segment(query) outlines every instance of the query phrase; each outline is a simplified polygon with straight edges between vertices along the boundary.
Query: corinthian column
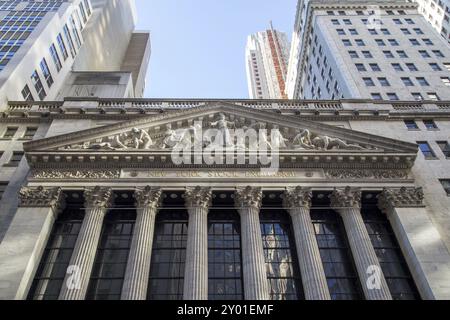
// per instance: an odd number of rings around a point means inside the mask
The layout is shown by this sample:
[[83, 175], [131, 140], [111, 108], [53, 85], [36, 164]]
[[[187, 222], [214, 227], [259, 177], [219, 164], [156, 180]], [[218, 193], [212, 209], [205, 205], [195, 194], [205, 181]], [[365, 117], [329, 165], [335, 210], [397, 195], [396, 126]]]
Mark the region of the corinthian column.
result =
[[207, 219], [209, 206], [210, 206], [212, 197], [212, 192], [210, 188], [194, 187], [196, 188], [187, 188], [185, 194], [185, 205], [189, 213], [188, 236], [186, 254], [184, 285], [184, 289], [183, 300], [208, 300], [208, 223]]
[[284, 206], [291, 216], [296, 244], [298, 260], [299, 260], [302, 282], [306, 300], [329, 300], [331, 299], [317, 241], [310, 214], [311, 201], [312, 195], [311, 189], [297, 187], [295, 188], [288, 188], [284, 195]]
[[105, 215], [112, 200], [112, 192], [110, 188], [97, 187], [93, 188], [86, 188], [84, 193], [85, 203], [85, 215], [75, 246], [59, 298], [61, 300], [84, 300], [87, 291], [91, 273], [95, 258], [99, 240]]
[[335, 189], [330, 197], [331, 201], [331, 205], [342, 217], [351, 249], [358, 273], [366, 299], [371, 300], [391, 300], [392, 298], [388, 286], [372, 244], [360, 211], [361, 203], [361, 193], [360, 189], [348, 187], [344, 189]]
[[148, 187], [136, 189], [135, 194], [137, 213], [136, 220], [125, 276], [121, 299], [124, 300], [145, 300], [147, 296], [147, 292], [150, 268], [151, 261], [152, 247], [154, 232], [155, 219], [161, 198], [162, 190], [159, 188]]
[[244, 290], [246, 300], [269, 300], [269, 291], [263, 247], [260, 225], [259, 214], [262, 197], [262, 192], [261, 188], [246, 187], [240, 188], [235, 192], [235, 204], [240, 215], [241, 219], [242, 256], [243, 264]]

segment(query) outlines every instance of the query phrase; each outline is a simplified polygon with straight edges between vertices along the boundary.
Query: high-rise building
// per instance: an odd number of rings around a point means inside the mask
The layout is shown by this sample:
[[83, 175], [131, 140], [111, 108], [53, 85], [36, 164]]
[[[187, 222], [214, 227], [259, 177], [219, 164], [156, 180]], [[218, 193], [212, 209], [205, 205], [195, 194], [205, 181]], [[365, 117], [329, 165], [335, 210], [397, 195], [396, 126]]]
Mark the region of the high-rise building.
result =
[[[0, 1], [0, 37], [1, 45], [0, 58], [2, 67], [0, 71], [0, 111], [7, 109], [12, 100], [20, 105], [21, 101], [48, 101], [63, 100], [67, 97], [114, 98], [137, 98], [142, 97], [145, 85], [145, 78], [150, 56], [150, 33], [145, 31], [135, 31], [136, 17], [134, 0], [86, 0], [58, 1]], [[4, 189], [5, 195], [15, 196], [28, 171], [26, 163], [20, 164], [16, 167], [4, 166], [0, 172], [0, 180], [9, 184]], [[20, 155], [22, 151], [22, 142], [30, 138], [30, 132], [34, 132], [38, 138], [42, 133], [40, 127], [30, 123], [28, 134], [14, 143], [10, 143], [4, 139], [0, 139], [0, 155]], [[7, 229], [16, 204], [7, 201], [0, 201], [0, 240]]]
[[286, 98], [285, 89], [285, 84], [287, 71], [289, 48], [289, 42], [286, 34], [276, 30], [275, 31], [271, 23], [270, 28], [265, 31], [250, 35], [248, 38], [246, 49], [246, 66], [249, 95], [251, 99], [282, 99]]
[[392, 100], [450, 100], [450, 47], [446, 42], [417, 11], [417, 4], [404, 1], [310, 1], [305, 8], [300, 0], [296, 21], [287, 80], [287, 92], [289, 98], [323, 99], [366, 98]]
[[[106, 96], [125, 97], [142, 97], [143, 78], [138, 75], [146, 71], [150, 49], [149, 35], [137, 38], [144, 43], [138, 47], [133, 33], [136, 21], [134, 0], [68, 0], [31, 1], [0, 1], [0, 108], [6, 108], [8, 101], [33, 100], [54, 100], [58, 97], [63, 98], [67, 92], [77, 95], [101, 96], [102, 91]], [[114, 90], [114, 86], [120, 82], [116, 76], [114, 80], [109, 76], [92, 77], [87, 85], [84, 74], [78, 82], [76, 72], [122, 72], [120, 79], [129, 78], [128, 91]], [[135, 62], [132, 70], [124, 70], [124, 65], [129, 44], [140, 50], [141, 63]], [[111, 90], [96, 91], [97, 86], [104, 86], [109, 85]], [[76, 86], [69, 91], [66, 81]], [[127, 78], [126, 72], [138, 74]]]
[[415, 0], [419, 5], [419, 11], [425, 18], [437, 31], [445, 39], [450, 43], [450, 0]]

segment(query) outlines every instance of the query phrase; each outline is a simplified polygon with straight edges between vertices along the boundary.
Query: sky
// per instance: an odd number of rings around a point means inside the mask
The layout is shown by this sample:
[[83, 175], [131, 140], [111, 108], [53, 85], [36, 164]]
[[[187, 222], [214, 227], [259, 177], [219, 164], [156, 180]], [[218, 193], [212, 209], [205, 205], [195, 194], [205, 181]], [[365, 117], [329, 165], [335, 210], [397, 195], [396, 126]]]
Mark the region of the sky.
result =
[[286, 32], [290, 39], [293, 30], [297, 0], [136, 0], [138, 16], [137, 30], [150, 30], [152, 49], [144, 98], [248, 98], [245, 64], [245, 47], [248, 34], [268, 29], [271, 19], [275, 29]]

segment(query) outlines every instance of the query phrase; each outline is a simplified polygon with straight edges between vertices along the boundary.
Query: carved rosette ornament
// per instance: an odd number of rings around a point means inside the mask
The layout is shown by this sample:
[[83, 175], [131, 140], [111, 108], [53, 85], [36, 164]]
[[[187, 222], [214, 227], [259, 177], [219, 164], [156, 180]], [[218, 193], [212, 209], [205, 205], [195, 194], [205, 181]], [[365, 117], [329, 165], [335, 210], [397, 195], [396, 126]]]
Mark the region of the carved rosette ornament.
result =
[[259, 210], [261, 206], [262, 200], [262, 189], [258, 187], [254, 187], [248, 186], [247, 187], [241, 188], [237, 188], [235, 194], [235, 203], [236, 207], [240, 208], [245, 207], [251, 207]]
[[312, 192], [310, 188], [296, 187], [290, 187], [292, 188], [287, 188], [287, 189], [284, 194], [284, 198], [283, 200], [285, 209], [286, 208], [297, 208], [301, 207], [309, 209], [311, 206]]
[[112, 188], [97, 186], [93, 188], [86, 188], [84, 192], [85, 204], [85, 208], [106, 208], [110, 207], [112, 200]]
[[347, 187], [343, 189], [339, 189], [335, 188], [332, 194], [330, 195], [331, 205], [332, 208], [361, 208], [361, 192], [360, 188], [355, 188]]
[[387, 188], [383, 189], [382, 193], [378, 197], [378, 206], [384, 213], [394, 208], [424, 207], [424, 195], [423, 188], [409, 187], [411, 188], [403, 187], [401, 188]]
[[19, 193], [19, 207], [52, 207], [55, 211], [61, 209], [64, 198], [61, 187], [46, 188], [42, 186], [36, 187], [22, 187]]
[[137, 188], [134, 194], [135, 201], [137, 209], [138, 208], [155, 208], [155, 209], [159, 207], [162, 199], [162, 189], [160, 188], [156, 188], [148, 186], [147, 186], [143, 188]]
[[207, 209], [211, 204], [212, 198], [212, 192], [211, 188], [206, 188], [198, 186], [196, 187], [190, 187], [186, 188], [185, 195], [184, 193], [185, 204], [187, 208], [190, 208], [199, 207]]

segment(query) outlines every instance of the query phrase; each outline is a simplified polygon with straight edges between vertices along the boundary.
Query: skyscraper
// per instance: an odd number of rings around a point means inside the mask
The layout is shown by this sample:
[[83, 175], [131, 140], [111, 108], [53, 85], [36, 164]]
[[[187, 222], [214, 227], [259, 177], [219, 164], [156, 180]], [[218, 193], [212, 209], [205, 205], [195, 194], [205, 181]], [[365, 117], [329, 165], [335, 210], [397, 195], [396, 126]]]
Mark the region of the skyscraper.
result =
[[275, 30], [270, 23], [270, 28], [265, 31], [250, 35], [248, 38], [246, 49], [246, 66], [249, 96], [253, 99], [286, 99], [285, 88], [285, 83], [287, 70], [289, 43], [288, 39], [285, 33]]
[[415, 0], [419, 5], [419, 11], [425, 18], [437, 31], [445, 39], [450, 43], [450, 0]]
[[[0, 109], [6, 108], [7, 101], [34, 100], [52, 100], [64, 96], [69, 92], [73, 95], [99, 96], [102, 92], [118, 97], [140, 97], [143, 83], [133, 83], [131, 71], [122, 69], [128, 46], [131, 42], [136, 21], [134, 0], [69, 0], [31, 1], [0, 1]], [[110, 76], [98, 74], [87, 82], [83, 74], [79, 81], [76, 74], [80, 72], [120, 72], [119, 80], [113, 80]], [[140, 56], [144, 62], [138, 64], [146, 71], [150, 48], [149, 37], [144, 37]], [[96, 87], [114, 86], [122, 81], [131, 83], [125, 86], [128, 90], [104, 90], [96, 91]], [[68, 84], [78, 87], [67, 88]], [[134, 86], [140, 87], [137, 93]], [[135, 67], [134, 72], [141, 72]]]
[[417, 11], [417, 4], [404, 1], [358, 1], [354, 2], [328, 1], [310, 1], [307, 10], [301, 5], [297, 16], [287, 82], [287, 90], [289, 98], [323, 99], [360, 98], [395, 100], [443, 100], [450, 99], [450, 48], [446, 42]]

